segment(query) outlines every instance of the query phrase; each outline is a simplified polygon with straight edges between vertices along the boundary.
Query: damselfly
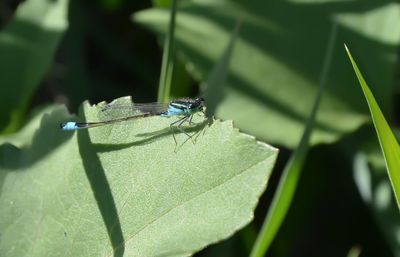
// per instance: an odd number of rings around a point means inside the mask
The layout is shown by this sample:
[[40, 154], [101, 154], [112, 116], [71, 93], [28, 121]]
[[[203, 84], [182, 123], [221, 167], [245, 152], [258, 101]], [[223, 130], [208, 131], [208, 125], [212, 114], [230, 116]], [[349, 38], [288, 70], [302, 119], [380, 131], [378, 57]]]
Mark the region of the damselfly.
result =
[[[182, 98], [172, 101], [168, 104], [157, 103], [135, 104], [129, 105], [113, 104], [113, 103], [105, 105], [100, 111], [105, 113], [116, 110], [119, 111], [125, 111], [126, 115], [121, 117], [111, 118], [103, 121], [93, 122], [75, 122], [71, 121], [62, 123], [60, 125], [61, 129], [67, 131], [92, 128], [136, 119], [152, 116], [171, 117], [176, 116], [180, 118], [170, 124], [170, 127], [176, 126], [181, 131], [191, 138], [189, 134], [184, 131], [181, 127], [186, 120], [191, 124], [192, 124], [193, 115], [197, 113], [205, 113], [204, 99], [200, 97], [195, 99], [189, 98]], [[177, 143], [174, 133], [173, 135], [175, 143]]]

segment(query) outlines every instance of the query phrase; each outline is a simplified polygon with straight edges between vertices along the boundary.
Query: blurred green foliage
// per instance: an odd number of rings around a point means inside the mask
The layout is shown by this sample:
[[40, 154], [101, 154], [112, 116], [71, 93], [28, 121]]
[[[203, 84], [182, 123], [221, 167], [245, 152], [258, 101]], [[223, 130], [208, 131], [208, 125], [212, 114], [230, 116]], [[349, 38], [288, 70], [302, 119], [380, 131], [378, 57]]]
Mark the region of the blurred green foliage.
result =
[[[232, 119], [240, 129], [281, 148], [281, 153], [265, 194], [261, 199], [253, 222], [230, 239], [205, 249], [196, 256], [248, 256], [260, 228], [289, 155], [300, 139], [315, 96], [321, 73], [332, 24], [338, 24], [338, 35], [335, 44], [333, 58], [327, 80], [328, 87], [319, 110], [312, 142], [313, 147], [305, 161], [298, 187], [287, 217], [268, 251], [268, 256], [344, 256], [360, 248], [360, 256], [400, 256], [399, 214], [382, 165], [383, 159], [378, 149], [378, 142], [369, 119], [368, 109], [343, 47], [344, 42], [348, 44], [390, 126], [397, 129], [399, 118], [399, 85], [400, 5], [398, 1], [302, 0], [278, 1], [248, 0], [180, 0], [178, 9], [176, 33], [176, 59], [171, 94], [174, 97], [204, 94], [219, 118]], [[99, 0], [84, 1], [42, 0], [5, 0], [0, 2], [0, 119], [1, 143], [9, 142], [18, 147], [29, 145], [35, 126], [21, 129], [31, 117], [37, 122], [49, 103], [63, 103], [76, 113], [80, 104], [87, 98], [93, 103], [131, 94], [135, 102], [147, 102], [156, 100], [162, 54], [161, 47], [168, 23], [170, 1], [157, 0], [151, 1]], [[234, 44], [230, 44], [235, 26], [241, 22]], [[222, 79], [210, 79], [215, 71], [227, 75]], [[219, 87], [206, 85], [211, 81], [220, 81]], [[219, 68], [221, 63], [229, 64], [229, 69]], [[229, 48], [230, 57], [224, 59]]]
[[21, 126], [23, 118], [32, 97], [44, 76], [48, 71], [59, 42], [67, 27], [67, 0], [54, 2], [35, 0], [29, 1], [20, 6], [14, 15], [13, 19], [4, 27], [0, 33], [0, 64], [1, 76], [0, 99], [2, 114], [0, 120], [0, 131], [9, 132], [13, 132]]
[[[177, 20], [176, 37], [179, 50], [191, 65], [190, 72], [200, 79], [206, 78], [223, 51], [236, 21], [240, 20], [242, 24], [231, 62], [230, 74], [216, 112], [217, 116], [234, 120], [243, 130], [267, 141], [291, 147], [296, 145], [302, 133], [302, 129], [310, 111], [319, 81], [326, 47], [333, 22], [338, 25], [337, 42], [351, 42], [351, 46], [362, 51], [375, 53], [368, 56], [362, 55], [359, 59], [369, 58], [365, 68], [377, 71], [370, 77], [372, 85], [380, 85], [376, 93], [378, 100], [384, 99], [382, 108], [386, 114], [390, 114], [391, 100], [390, 96], [393, 89], [393, 75], [396, 63], [396, 48], [389, 47], [400, 43], [400, 30], [381, 29], [386, 24], [397, 24], [399, 20], [398, 6], [383, 5], [379, 7], [371, 6], [366, 11], [362, 5], [358, 7], [345, 2], [341, 2], [331, 7], [327, 4], [315, 3], [252, 1], [241, 2], [237, 1], [216, 2], [206, 1], [189, 1], [182, 4]], [[356, 87], [349, 86], [349, 82], [354, 80], [352, 71], [348, 62], [343, 56], [343, 48], [341, 43], [336, 43], [330, 72], [327, 79], [328, 87], [320, 107], [312, 143], [333, 142], [342, 135], [354, 130], [366, 121], [367, 110], [364, 104], [360, 90]], [[169, 12], [164, 9], [155, 8], [136, 13], [134, 19], [161, 34], [165, 33]], [[208, 88], [206, 92], [214, 93], [215, 88]], [[370, 26], [371, 22], [381, 26]]]

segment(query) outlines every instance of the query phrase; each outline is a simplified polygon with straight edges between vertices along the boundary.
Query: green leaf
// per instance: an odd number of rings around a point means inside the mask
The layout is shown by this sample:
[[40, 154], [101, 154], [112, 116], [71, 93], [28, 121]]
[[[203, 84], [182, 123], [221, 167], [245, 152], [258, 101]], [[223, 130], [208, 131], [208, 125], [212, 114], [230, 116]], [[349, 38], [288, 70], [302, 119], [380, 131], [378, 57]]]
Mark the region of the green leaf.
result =
[[303, 134], [298, 146], [290, 158], [284, 169], [276, 191], [272, 201], [271, 206], [265, 218], [264, 223], [251, 253], [251, 257], [263, 257], [271, 244], [283, 222], [292, 203], [298, 184], [306, 157], [308, 153], [310, 137], [315, 125], [315, 118], [319, 109], [322, 96], [327, 84], [327, 79], [329, 72], [334, 47], [336, 42], [337, 30], [337, 24], [332, 24], [331, 35], [324, 60], [324, 64], [320, 82], [320, 86], [315, 98], [311, 112]]
[[[184, 133], [174, 132], [178, 143], [176, 148], [169, 125], [174, 118], [152, 117], [124, 123], [71, 133], [59, 130], [58, 123], [72, 119], [63, 108], [58, 108], [44, 117], [30, 147], [22, 150], [8, 144], [0, 148], [0, 184], [2, 188], [0, 198], [0, 256], [133, 256], [188, 256], [210, 244], [228, 237], [253, 219], [253, 211], [265, 187], [277, 155], [277, 150], [233, 128], [231, 121], [213, 120], [211, 125], [199, 115], [193, 118], [197, 125], [191, 128], [185, 127], [187, 132], [198, 137], [193, 144]], [[92, 107], [86, 103], [80, 118], [95, 121], [99, 110], [104, 103]], [[116, 100], [122, 104], [130, 104], [128, 97]]]
[[[214, 66], [206, 82], [202, 86], [205, 93], [205, 98], [207, 102], [207, 114], [214, 116], [218, 103], [222, 100], [224, 96], [225, 86], [227, 79], [229, 71], [229, 65], [233, 51], [234, 47], [240, 28], [240, 21], [237, 21], [228, 44], [222, 55], [218, 61]], [[211, 90], [207, 89], [211, 88]]]
[[388, 174], [396, 199], [398, 207], [400, 208], [400, 148], [397, 141], [390, 128], [372, 93], [364, 79], [353, 58], [347, 46], [345, 46], [347, 53], [352, 64], [369, 107], [372, 118], [377, 134], [382, 151], [384, 156]]
[[46, 1], [40, 0], [27, 0], [19, 6], [14, 18], [8, 24], [0, 33], [0, 68], [1, 72], [0, 81], [0, 107], [3, 114], [0, 119], [0, 131], [9, 132], [14, 132], [21, 126], [26, 109], [32, 96], [39, 85], [43, 77], [49, 70], [55, 52], [59, 42], [67, 27], [67, 0]]
[[[321, 58], [324, 54], [329, 35], [330, 27], [333, 21], [339, 24], [338, 41], [352, 41], [365, 51], [372, 54], [372, 60], [366, 63], [367, 70], [378, 71], [371, 76], [372, 82], [380, 82], [380, 87], [376, 89], [378, 99], [382, 99], [384, 113], [390, 113], [393, 85], [397, 56], [397, 47], [400, 42], [400, 30], [394, 29], [392, 24], [400, 23], [400, 4], [381, 2], [363, 4], [344, 1], [337, 3], [329, 1], [207, 1], [183, 1], [177, 18], [176, 35], [176, 47], [186, 59], [188, 70], [199, 80], [206, 80], [214, 65], [218, 61], [230, 39], [232, 28], [238, 19], [242, 20], [240, 34], [235, 43], [235, 48], [230, 61], [230, 74], [224, 90], [224, 98], [217, 103], [216, 115], [225, 119], [233, 119], [239, 128], [264, 140], [291, 147], [295, 147], [299, 141], [318, 87], [322, 63]], [[368, 111], [362, 104], [362, 93], [347, 85], [352, 75], [339, 47], [335, 47], [332, 61], [332, 69], [311, 140], [311, 144], [334, 141], [343, 135], [354, 130], [368, 120]], [[165, 35], [168, 13], [161, 9], [153, 8], [135, 14], [134, 19], [160, 35]], [[214, 94], [214, 89], [210, 87], [205, 94]]]
[[28, 123], [20, 130], [17, 133], [4, 135], [0, 135], [0, 145], [3, 144], [8, 143], [12, 144], [17, 147], [21, 148], [30, 145], [34, 136], [34, 132], [40, 127], [41, 119], [42, 121], [42, 116], [46, 114], [51, 112], [54, 108], [54, 106], [48, 106], [38, 110], [34, 111]]

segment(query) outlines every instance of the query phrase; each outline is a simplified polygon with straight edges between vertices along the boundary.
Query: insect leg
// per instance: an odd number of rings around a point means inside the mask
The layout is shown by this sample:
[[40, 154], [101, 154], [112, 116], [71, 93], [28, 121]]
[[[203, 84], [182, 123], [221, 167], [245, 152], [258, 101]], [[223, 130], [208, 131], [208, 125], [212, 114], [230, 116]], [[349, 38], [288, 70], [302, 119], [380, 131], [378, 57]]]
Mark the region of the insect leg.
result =
[[189, 122], [190, 124], [190, 121], [193, 116], [194, 115], [190, 115], [188, 116], [184, 116], [186, 117], [182, 119], [177, 126], [178, 129], [191, 139], [191, 140], [194, 145], [194, 142], [192, 136], [193, 135], [188, 134], [182, 127], [183, 123], [189, 119], [190, 119]]
[[184, 116], [184, 117], [170, 124], [170, 129], [172, 130], [174, 142], [175, 142], [175, 149], [177, 145], [177, 142], [173, 128], [175, 124], [179, 123], [177, 127], [181, 131], [183, 130], [180, 127], [184, 121], [185, 121], [190, 117], [188, 116]]

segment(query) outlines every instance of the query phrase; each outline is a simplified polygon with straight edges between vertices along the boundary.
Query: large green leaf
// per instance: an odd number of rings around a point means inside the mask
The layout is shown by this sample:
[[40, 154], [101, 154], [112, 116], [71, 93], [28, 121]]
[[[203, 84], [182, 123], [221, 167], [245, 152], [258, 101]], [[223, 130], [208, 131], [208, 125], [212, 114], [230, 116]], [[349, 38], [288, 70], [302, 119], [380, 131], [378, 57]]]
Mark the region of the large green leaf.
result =
[[1, 73], [0, 80], [0, 106], [2, 113], [0, 120], [0, 131], [13, 132], [21, 125], [26, 107], [27, 107], [32, 96], [44, 75], [48, 72], [56, 49], [61, 38], [67, 26], [67, 0], [46, 1], [42, 0], [29, 0], [20, 5], [13, 19], [0, 33], [0, 69]]
[[306, 157], [308, 153], [310, 137], [314, 128], [315, 120], [326, 85], [327, 78], [329, 73], [333, 50], [333, 48], [336, 42], [337, 28], [334, 24], [332, 28], [330, 41], [327, 47], [327, 51], [325, 60], [324, 69], [321, 76], [321, 80], [319, 89], [316, 94], [314, 104], [310, 113], [310, 116], [299, 144], [290, 158], [284, 169], [276, 191], [270, 208], [265, 218], [262, 228], [251, 253], [251, 257], [260, 257], [264, 256], [276, 235], [282, 224], [292, 203], [298, 184]]
[[[229, 39], [233, 27], [237, 19], [241, 19], [242, 24], [230, 65], [231, 71], [224, 92], [222, 101], [218, 101], [217, 116], [234, 120], [241, 129], [263, 139], [292, 147], [296, 145], [301, 136], [302, 130], [312, 105], [323, 63], [324, 50], [332, 23], [338, 23], [338, 42], [351, 41], [354, 45], [369, 53], [372, 60], [366, 63], [366, 69], [375, 71], [371, 76], [372, 84], [380, 83], [376, 90], [378, 99], [385, 99], [382, 109], [388, 114], [391, 107], [391, 97], [397, 50], [400, 40], [400, 31], [392, 26], [400, 22], [399, 4], [382, 2], [362, 3], [347, 1], [334, 2], [330, 1], [211, 1], [199, 0], [184, 2], [177, 14], [176, 43], [182, 54], [186, 58], [188, 70], [200, 80], [207, 78], [213, 65], [221, 55]], [[353, 130], [368, 119], [366, 107], [362, 105], [362, 94], [349, 84], [352, 75], [340, 46], [335, 45], [332, 63], [332, 71], [328, 79], [328, 87], [321, 105], [311, 143], [324, 142], [331, 142], [343, 134]], [[168, 10], [154, 8], [135, 14], [135, 20], [162, 35], [165, 34], [168, 15]], [[213, 94], [213, 88], [209, 88], [207, 94]]]
[[[233, 128], [231, 121], [212, 120], [210, 125], [199, 115], [193, 120], [199, 125], [185, 130], [190, 133], [196, 133], [197, 139], [193, 144], [185, 134], [174, 132], [179, 145], [176, 149], [169, 126], [173, 118], [153, 117], [117, 125], [80, 131], [76, 133], [65, 132], [58, 130], [58, 122], [72, 119], [62, 107], [44, 117], [29, 149], [20, 149], [8, 144], [0, 148], [0, 256], [7, 256], [138, 256], [187, 256], [211, 243], [221, 240], [231, 235], [250, 221], [259, 196], [264, 190], [278, 151]], [[83, 108], [84, 116], [89, 120], [95, 120], [102, 104], [92, 107], [85, 103]], [[117, 101], [126, 105], [130, 100], [126, 98]]]
[[347, 53], [352, 64], [362, 90], [364, 94], [370, 110], [372, 118], [377, 134], [381, 148], [385, 161], [389, 178], [390, 179], [398, 207], [400, 208], [400, 147], [380, 108], [374, 96], [368, 86], [350, 52], [346, 46]]

